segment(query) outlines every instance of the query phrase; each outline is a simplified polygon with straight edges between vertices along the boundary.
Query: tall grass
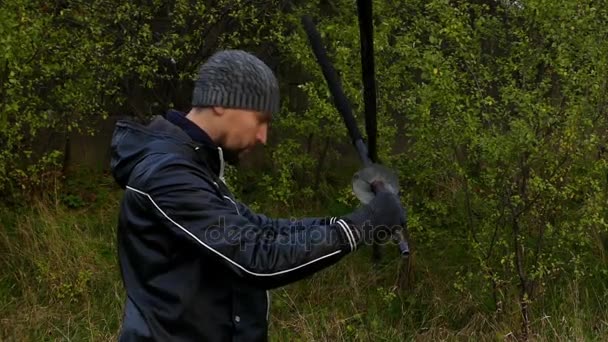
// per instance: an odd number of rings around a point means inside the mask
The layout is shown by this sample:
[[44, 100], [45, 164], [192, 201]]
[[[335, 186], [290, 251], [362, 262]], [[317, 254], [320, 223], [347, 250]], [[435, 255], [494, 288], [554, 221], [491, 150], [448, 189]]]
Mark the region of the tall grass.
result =
[[95, 206], [70, 209], [58, 201], [33, 202], [28, 204], [28, 208], [16, 210], [1, 209], [3, 227], [0, 231], [0, 265], [0, 340], [17, 341], [43, 341], [50, 340], [79, 341], [84, 340], [97, 341], [116, 340], [119, 324], [123, 293], [116, 265], [114, 235], [118, 194], [106, 197]]
[[[408, 288], [398, 288], [397, 283], [400, 261], [394, 248], [386, 247], [383, 262], [379, 265], [371, 264], [370, 248], [349, 256], [337, 265], [303, 281], [272, 291], [270, 338], [274, 341], [490, 341], [516, 340], [520, 321], [516, 290], [511, 297], [513, 302], [505, 304], [502, 312], [497, 312], [483, 292], [485, 283], [471, 284], [465, 288], [455, 286], [456, 272], [466, 260], [457, 243], [436, 248], [420, 246], [411, 257], [411, 279]], [[115, 246], [115, 227], [121, 190], [95, 190], [95, 196], [88, 198], [78, 193], [49, 200], [29, 203], [26, 208], [0, 210], [0, 341], [116, 341], [121, 319], [124, 293], [120, 279]], [[539, 341], [608, 341], [608, 293], [603, 282], [572, 278], [547, 286], [544, 296], [536, 300], [533, 307], [532, 339]]]

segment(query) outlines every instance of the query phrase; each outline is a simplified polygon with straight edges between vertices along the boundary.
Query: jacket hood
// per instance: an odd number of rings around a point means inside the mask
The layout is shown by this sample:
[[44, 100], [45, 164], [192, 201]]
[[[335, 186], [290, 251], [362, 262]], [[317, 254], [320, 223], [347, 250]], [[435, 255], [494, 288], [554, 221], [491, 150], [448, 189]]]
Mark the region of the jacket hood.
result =
[[123, 188], [127, 186], [132, 171], [137, 164], [147, 156], [154, 153], [178, 153], [186, 156], [190, 155], [196, 157], [196, 151], [207, 152], [208, 156], [207, 160], [211, 169], [223, 180], [223, 161], [221, 148], [199, 144], [193, 141], [182, 129], [160, 116], [156, 116], [147, 126], [128, 120], [119, 120], [116, 124], [111, 143], [111, 172], [116, 182]]

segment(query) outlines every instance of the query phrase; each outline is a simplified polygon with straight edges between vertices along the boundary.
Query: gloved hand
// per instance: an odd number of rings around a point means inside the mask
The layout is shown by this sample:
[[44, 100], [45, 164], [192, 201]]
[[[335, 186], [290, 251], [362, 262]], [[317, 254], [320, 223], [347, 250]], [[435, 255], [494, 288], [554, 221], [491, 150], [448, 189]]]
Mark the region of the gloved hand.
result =
[[406, 221], [406, 212], [400, 201], [399, 197], [386, 189], [382, 182], [375, 182], [371, 184], [375, 196], [369, 203], [358, 208], [354, 211], [344, 216], [348, 220], [357, 227], [363, 236], [362, 243], [371, 244], [374, 239], [383, 241], [390, 238], [394, 230], [404, 226]]

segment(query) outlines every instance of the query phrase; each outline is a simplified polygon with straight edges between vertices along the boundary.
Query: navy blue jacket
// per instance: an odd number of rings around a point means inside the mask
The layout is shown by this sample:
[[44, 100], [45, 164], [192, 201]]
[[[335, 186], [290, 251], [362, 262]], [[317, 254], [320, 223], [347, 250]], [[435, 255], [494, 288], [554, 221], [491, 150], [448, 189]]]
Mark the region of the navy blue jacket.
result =
[[266, 341], [270, 301], [267, 290], [299, 280], [333, 264], [355, 249], [360, 242], [360, 231], [346, 220], [339, 218], [272, 219], [254, 212], [235, 199], [222, 180], [223, 165], [222, 150], [211, 142], [195, 141], [181, 128], [159, 115], [147, 126], [125, 121], [118, 121], [112, 140], [112, 172], [117, 183], [125, 189], [120, 209], [117, 235], [118, 251], [122, 280], [127, 293], [120, 341]]

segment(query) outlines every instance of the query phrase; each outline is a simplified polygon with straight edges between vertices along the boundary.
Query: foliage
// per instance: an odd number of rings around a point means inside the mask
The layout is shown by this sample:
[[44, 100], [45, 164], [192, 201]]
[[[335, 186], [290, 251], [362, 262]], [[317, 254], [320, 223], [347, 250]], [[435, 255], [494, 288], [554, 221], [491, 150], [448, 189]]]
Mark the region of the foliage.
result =
[[[276, 15], [276, 2], [240, 1], [141, 1], [129, 2], [110, 0], [53, 2], [33, 0], [13, 0], [0, 2], [0, 143], [3, 147], [0, 153], [0, 190], [12, 195], [20, 193], [16, 189], [30, 186], [20, 175], [26, 173], [30, 179], [42, 176], [27, 169], [27, 165], [37, 164], [48, 154], [62, 153], [62, 171], [66, 171], [70, 159], [69, 142], [70, 134], [75, 131], [94, 134], [96, 123], [110, 114], [136, 117], [142, 120], [152, 115], [161, 113], [169, 107], [186, 108], [189, 104], [191, 84], [200, 63], [218, 48], [249, 48], [267, 52], [272, 46], [263, 43], [266, 37], [272, 37], [281, 26]], [[58, 136], [66, 143], [47, 145], [46, 141]]]
[[[527, 338], [548, 329], [573, 339], [589, 337], [580, 330], [593, 331], [585, 317], [601, 323], [605, 292], [606, 271], [608, 239], [608, 27], [608, 9], [597, 0], [460, 1], [452, 0], [374, 1], [380, 161], [398, 170], [404, 190], [402, 196], [407, 206], [414, 254], [426, 262], [411, 267], [416, 280], [409, 296], [395, 295], [389, 284], [365, 289], [380, 303], [364, 321], [364, 300], [348, 310], [353, 315], [323, 326], [320, 333], [309, 327], [299, 330], [305, 339], [366, 339], [355, 332], [363, 326], [388, 339], [396, 338], [404, 325], [431, 339], [447, 337], [441, 331], [491, 331], [497, 335]], [[0, 3], [0, 143], [0, 190], [42, 192], [54, 189], [70, 151], [35, 143], [43, 129], [67, 136], [74, 130], [94, 130], [94, 119], [119, 112], [143, 119], [168, 107], [186, 108], [196, 67], [215, 49], [237, 47], [259, 52], [278, 72], [283, 94], [283, 109], [272, 125], [273, 138], [260, 170], [238, 174], [230, 170], [228, 184], [240, 195], [255, 194], [254, 208], [281, 214], [299, 212], [336, 214], [357, 205], [349, 189], [350, 178], [359, 164], [300, 24], [300, 16], [305, 13], [314, 17], [359, 122], [364, 122], [358, 28], [354, 3], [346, 0], [306, 2], [286, 10], [280, 1], [183, 1], [165, 2], [71, 1], [52, 4], [30, 0], [13, 0]], [[69, 290], [55, 283], [63, 274], [46, 276], [45, 284], [63, 298], [86, 291], [90, 274], [68, 277]], [[595, 306], [593, 313], [576, 310], [576, 317], [565, 325], [547, 316], [564, 313], [573, 305]], [[77, 209], [90, 203], [80, 192], [64, 191], [60, 197], [64, 205]], [[385, 317], [393, 326], [375, 323], [384, 308], [396, 315]], [[289, 297], [298, 291], [278, 299], [286, 311], [293, 310]], [[319, 307], [316, 301], [302, 317], [310, 320]], [[283, 329], [295, 328], [285, 318], [277, 323]], [[41, 262], [36, 269], [48, 275], [51, 269]], [[444, 303], [424, 293], [430, 288]], [[436, 330], [421, 330], [437, 320]], [[340, 283], [328, 274], [327, 283]], [[331, 309], [319, 316], [332, 317]]]
[[[547, 283], [605, 273], [605, 246], [600, 238], [607, 233], [608, 167], [606, 150], [608, 125], [607, 80], [608, 31], [603, 23], [608, 17], [608, 11], [596, 1], [571, 1], [558, 3], [542, 0], [521, 2], [425, 1], [375, 3], [376, 43], [381, 160], [398, 169], [406, 189], [404, 196], [410, 209], [410, 225], [414, 242], [423, 245], [435, 245], [457, 238], [473, 262], [455, 272], [456, 288], [490, 300], [488, 307], [501, 314], [508, 305], [517, 304], [521, 311], [522, 329], [516, 333], [525, 338], [530, 333], [531, 305], [544, 294]], [[345, 130], [333, 106], [324, 81], [300, 28], [289, 35], [289, 44], [282, 45], [284, 63], [294, 63], [307, 77], [297, 86], [307, 98], [305, 115], [289, 116], [280, 123], [302, 137], [313, 134], [330, 139], [333, 143], [346, 140]], [[355, 9], [351, 2], [337, 1], [326, 7], [309, 5], [289, 19], [293, 27], [297, 27], [300, 13], [313, 13], [356, 113], [362, 112], [358, 35]]]

